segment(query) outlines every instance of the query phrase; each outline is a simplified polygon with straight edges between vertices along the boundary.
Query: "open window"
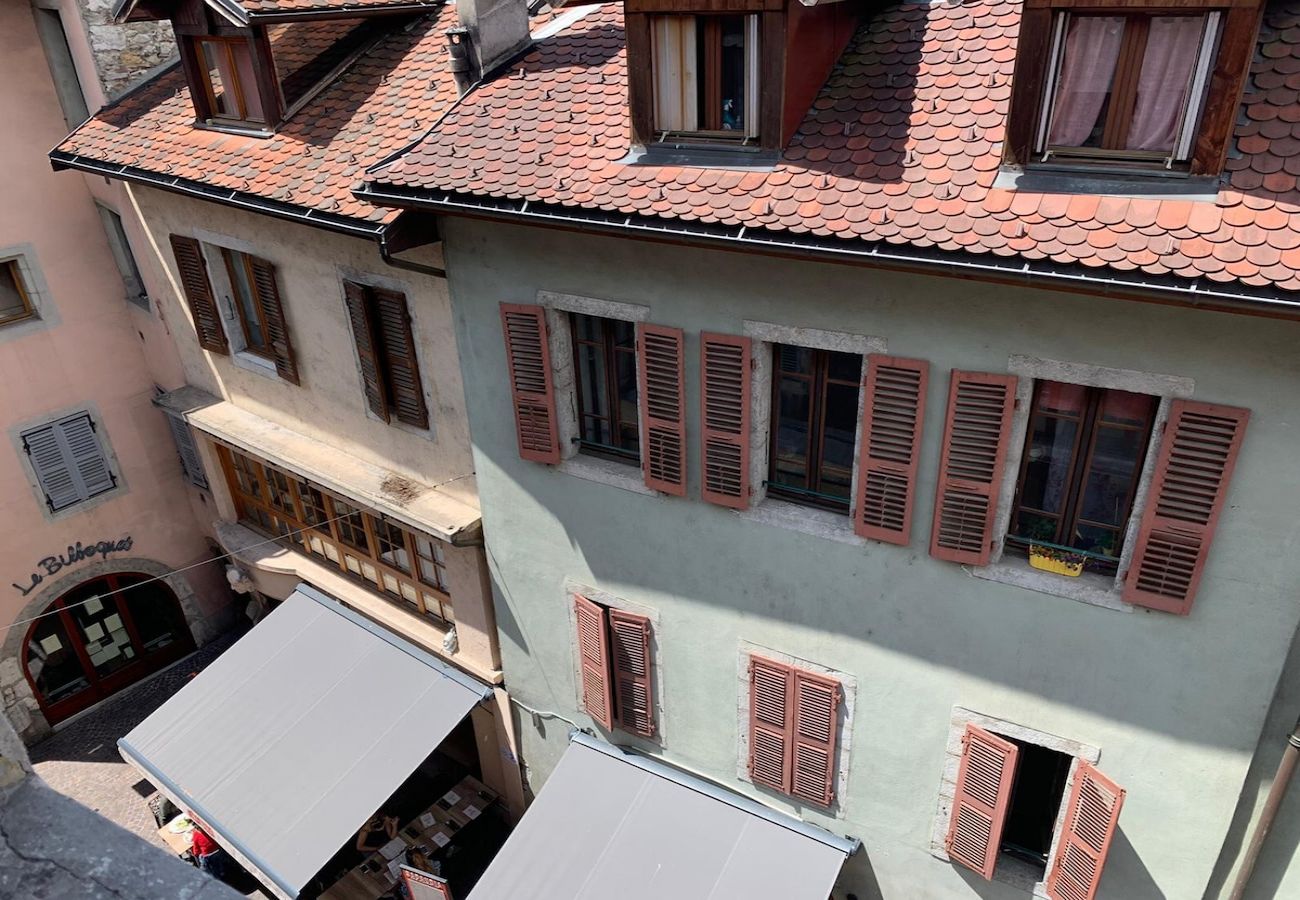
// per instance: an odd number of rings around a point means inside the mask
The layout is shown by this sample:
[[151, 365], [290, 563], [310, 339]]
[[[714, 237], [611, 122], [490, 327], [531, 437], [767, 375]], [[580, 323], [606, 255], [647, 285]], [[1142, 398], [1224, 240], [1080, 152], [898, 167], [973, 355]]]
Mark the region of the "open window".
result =
[[201, 83], [195, 87], [202, 93], [203, 105], [198, 116], [214, 123], [262, 128], [268, 124], [268, 116], [261, 92], [254, 63], [252, 39], [246, 36], [209, 36], [192, 38], [192, 47]]
[[573, 341], [575, 382], [577, 400], [579, 445], [582, 452], [639, 465], [640, 453], [636, 326], [634, 322], [570, 312]]
[[0, 326], [31, 318], [37, 315], [17, 259], [0, 261]]
[[755, 14], [709, 14], [705, 15], [658, 15], [651, 18], [654, 113], [653, 129], [662, 140], [746, 143], [759, 138], [759, 16]]

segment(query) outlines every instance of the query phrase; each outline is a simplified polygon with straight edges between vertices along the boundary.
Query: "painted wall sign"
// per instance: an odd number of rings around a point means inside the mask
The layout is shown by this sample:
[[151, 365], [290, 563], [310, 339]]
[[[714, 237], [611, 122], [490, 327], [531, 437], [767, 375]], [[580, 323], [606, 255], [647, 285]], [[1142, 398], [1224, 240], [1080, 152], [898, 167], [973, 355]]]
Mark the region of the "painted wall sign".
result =
[[26, 587], [14, 582], [10, 585], [18, 590], [21, 596], [26, 596], [48, 577], [73, 564], [96, 557], [107, 559], [111, 554], [129, 551], [133, 546], [133, 538], [128, 535], [114, 541], [101, 541], [85, 544], [79, 541], [74, 545], [68, 545], [66, 553], [42, 558], [36, 566], [43, 571], [33, 572], [30, 577], [30, 584]]

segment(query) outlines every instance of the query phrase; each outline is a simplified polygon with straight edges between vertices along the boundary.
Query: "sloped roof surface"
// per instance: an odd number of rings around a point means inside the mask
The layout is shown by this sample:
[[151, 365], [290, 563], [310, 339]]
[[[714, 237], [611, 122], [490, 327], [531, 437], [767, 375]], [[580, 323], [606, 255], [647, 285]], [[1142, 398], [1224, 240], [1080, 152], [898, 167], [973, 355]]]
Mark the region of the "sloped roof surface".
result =
[[439, 0], [239, 0], [239, 4], [252, 16], [266, 16], [284, 13], [299, 13], [307, 11], [373, 10], [396, 6], [406, 7], [417, 6], [437, 7]]
[[[443, 31], [457, 22], [454, 5], [449, 5], [407, 28], [394, 22], [395, 29], [353, 62], [337, 79], [308, 102], [270, 138], [245, 137], [195, 127], [193, 106], [183, 72], [177, 66], [98, 113], [54, 149], [106, 164], [131, 166], [159, 176], [170, 176], [335, 215], [378, 223], [390, 222], [399, 212], [374, 206], [351, 193], [365, 169], [414, 140], [459, 94], [450, 70]], [[282, 31], [291, 57], [300, 37], [328, 27], [325, 23], [304, 23]]]
[[630, 149], [626, 108], [626, 59], [620, 6], [608, 3], [539, 45], [527, 58], [472, 94], [411, 152], [372, 173], [374, 184], [508, 200], [522, 200], [684, 221], [1042, 261], [1300, 292], [1300, 0], [1269, 0], [1223, 185], [1214, 202], [1183, 199], [1141, 199], [996, 189], [1020, 20], [1019, 0], [975, 0], [960, 4], [899, 3], [877, 13], [859, 29], [773, 172], [624, 165]]

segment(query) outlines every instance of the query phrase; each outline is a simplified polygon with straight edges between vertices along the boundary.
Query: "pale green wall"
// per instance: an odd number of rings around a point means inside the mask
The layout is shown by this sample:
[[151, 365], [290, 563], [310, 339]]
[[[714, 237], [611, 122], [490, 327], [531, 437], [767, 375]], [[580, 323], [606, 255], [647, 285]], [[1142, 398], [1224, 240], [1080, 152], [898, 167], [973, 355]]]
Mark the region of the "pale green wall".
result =
[[[1016, 288], [454, 220], [445, 223], [446, 252], [509, 690], [522, 703], [592, 724], [577, 712], [565, 580], [572, 579], [657, 610], [666, 758], [834, 830], [863, 838], [866, 850], [849, 863], [841, 886], [862, 898], [1025, 897], [931, 857], [928, 850], [952, 708], [957, 705], [1101, 748], [1100, 768], [1129, 790], [1101, 896], [1131, 900], [1199, 898], [1219, 853], [1297, 621], [1296, 445], [1300, 445], [1296, 344], [1300, 327], [1281, 322]], [[1190, 617], [1117, 611], [981, 580], [926, 554], [949, 368], [1005, 372], [1010, 353], [1191, 377], [1197, 399], [1249, 407], [1254, 411], [1200, 596]], [[850, 546], [756, 523], [698, 500], [698, 332], [740, 333], [746, 319], [881, 336], [894, 354], [928, 358], [932, 373], [912, 546]], [[651, 321], [685, 328], [691, 498], [649, 497], [573, 477], [517, 457], [498, 311], [499, 301], [533, 302], [539, 289], [649, 305]], [[858, 684], [849, 787], [838, 820], [751, 788], [737, 777], [738, 646], [743, 639], [853, 675]], [[539, 730], [526, 715], [520, 723], [521, 749], [535, 791], [565, 746], [568, 725], [548, 719]]]

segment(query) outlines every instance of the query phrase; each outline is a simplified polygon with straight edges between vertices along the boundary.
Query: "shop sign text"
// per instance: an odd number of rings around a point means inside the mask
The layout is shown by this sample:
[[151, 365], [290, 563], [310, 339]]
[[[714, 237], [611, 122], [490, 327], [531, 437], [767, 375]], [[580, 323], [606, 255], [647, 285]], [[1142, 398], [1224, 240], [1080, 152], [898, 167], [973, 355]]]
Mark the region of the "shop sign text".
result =
[[111, 554], [129, 551], [132, 547], [133, 539], [129, 535], [115, 541], [100, 541], [83, 545], [80, 541], [67, 547], [66, 553], [42, 558], [37, 564], [39, 571], [30, 574], [30, 584], [25, 588], [17, 583], [10, 584], [25, 597], [49, 576], [53, 576], [66, 567], [97, 556], [103, 559], [108, 558]]

